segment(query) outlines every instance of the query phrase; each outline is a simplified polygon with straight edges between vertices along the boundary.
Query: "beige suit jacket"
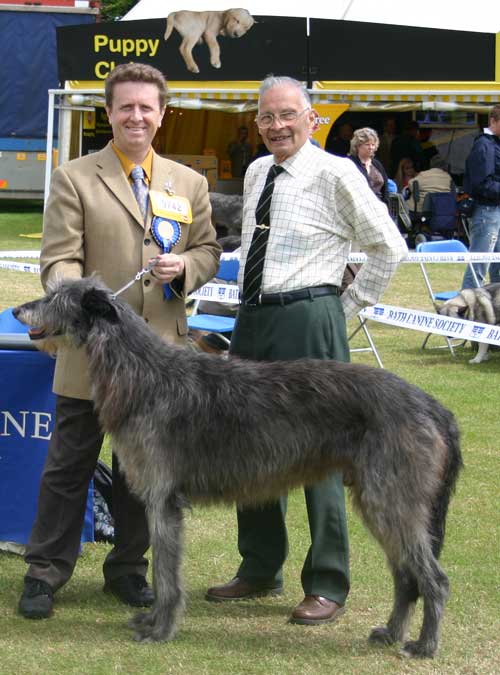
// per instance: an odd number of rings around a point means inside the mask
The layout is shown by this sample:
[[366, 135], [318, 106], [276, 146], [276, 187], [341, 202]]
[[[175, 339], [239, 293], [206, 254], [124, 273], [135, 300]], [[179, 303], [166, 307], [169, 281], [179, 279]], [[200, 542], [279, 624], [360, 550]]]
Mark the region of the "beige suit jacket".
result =
[[[153, 240], [150, 232], [151, 212], [144, 224], [130, 185], [116, 154], [109, 144], [102, 151], [69, 162], [56, 169], [52, 176], [50, 193], [45, 213], [40, 264], [42, 284], [46, 287], [51, 281], [63, 278], [79, 278], [96, 272], [112, 290], [117, 290], [126, 284], [155, 256], [162, 251]], [[206, 179], [191, 169], [159, 156], [154, 153], [150, 189], [164, 191], [167, 185], [178, 195], [190, 199], [193, 217], [192, 224], [181, 224], [181, 238], [171, 251], [184, 257], [185, 273], [183, 291], [168, 301], [164, 299], [162, 285], [147, 274], [120, 296], [162, 337], [180, 344], [185, 342], [188, 330], [185, 309], [185, 296], [211, 279], [217, 270], [220, 250], [211, 221], [211, 210]], [[54, 392], [61, 395], [84, 399], [92, 398], [84, 350], [62, 347], [58, 350], [54, 381]]]

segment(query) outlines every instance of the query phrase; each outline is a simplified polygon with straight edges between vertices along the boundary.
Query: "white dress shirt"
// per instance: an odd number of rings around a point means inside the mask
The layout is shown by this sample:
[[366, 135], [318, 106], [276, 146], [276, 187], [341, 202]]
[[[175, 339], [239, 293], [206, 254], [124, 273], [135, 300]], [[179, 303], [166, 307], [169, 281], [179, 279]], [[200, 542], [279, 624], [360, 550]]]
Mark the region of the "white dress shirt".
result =
[[[341, 297], [347, 319], [356, 315], [363, 307], [377, 303], [395, 271], [399, 261], [407, 255], [406, 244], [389, 214], [386, 205], [376, 198], [365, 178], [350, 160], [332, 155], [306, 142], [296, 154], [280, 165], [286, 170], [276, 177], [270, 215], [271, 225], [264, 266], [262, 293], [283, 292], [314, 286], [329, 284], [340, 286], [352, 241], [367, 254], [367, 259], [352, 284]], [[242, 289], [244, 267], [256, 222], [255, 210], [269, 170], [275, 160], [270, 154], [251, 163], [245, 175], [241, 256], [239, 279], [240, 293]]]

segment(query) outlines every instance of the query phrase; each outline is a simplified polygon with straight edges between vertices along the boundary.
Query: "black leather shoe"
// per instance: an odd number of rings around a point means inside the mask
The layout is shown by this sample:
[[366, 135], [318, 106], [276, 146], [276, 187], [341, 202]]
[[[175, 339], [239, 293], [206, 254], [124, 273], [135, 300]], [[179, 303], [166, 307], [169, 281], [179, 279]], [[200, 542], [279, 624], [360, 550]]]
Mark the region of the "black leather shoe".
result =
[[142, 575], [136, 574], [129, 574], [106, 581], [103, 590], [107, 593], [111, 593], [125, 604], [136, 607], [148, 607], [152, 605], [154, 601], [154, 595], [146, 580]]
[[268, 596], [273, 596], [281, 594], [283, 590], [282, 586], [275, 583], [277, 582], [259, 581], [248, 581], [239, 577], [235, 577], [228, 583], [210, 588], [206, 593], [205, 598], [210, 601], [220, 602], [250, 599]]
[[19, 613], [26, 618], [35, 619], [49, 618], [52, 613], [53, 603], [53, 591], [49, 584], [44, 581], [30, 577], [25, 577], [23, 593], [19, 602], [18, 609]]

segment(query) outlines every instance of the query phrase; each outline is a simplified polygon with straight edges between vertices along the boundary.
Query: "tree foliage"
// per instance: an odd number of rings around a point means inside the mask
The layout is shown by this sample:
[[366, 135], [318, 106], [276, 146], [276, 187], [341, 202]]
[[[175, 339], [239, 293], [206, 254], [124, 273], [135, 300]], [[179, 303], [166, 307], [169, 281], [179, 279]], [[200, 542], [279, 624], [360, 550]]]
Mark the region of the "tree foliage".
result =
[[101, 13], [103, 21], [109, 21], [118, 20], [128, 12], [133, 6], [137, 4], [137, 0], [102, 0], [101, 5]]

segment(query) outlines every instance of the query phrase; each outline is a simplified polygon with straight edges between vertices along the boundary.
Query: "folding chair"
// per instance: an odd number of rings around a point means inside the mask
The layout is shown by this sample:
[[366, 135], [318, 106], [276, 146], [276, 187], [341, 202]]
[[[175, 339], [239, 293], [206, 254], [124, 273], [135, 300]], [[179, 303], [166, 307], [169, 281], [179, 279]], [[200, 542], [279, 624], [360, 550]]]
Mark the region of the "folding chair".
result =
[[[233, 330], [235, 322], [235, 317], [206, 312], [202, 313], [198, 313], [201, 300], [197, 300], [193, 307], [192, 313], [188, 318], [188, 328], [215, 334], [227, 345], [231, 342], [229, 337]], [[213, 281], [236, 282], [238, 274], [239, 264], [239, 259], [220, 260], [220, 266]], [[209, 302], [209, 306], [213, 304], [215, 309], [219, 303], [213, 302]]]
[[367, 325], [367, 319], [357, 316], [360, 325], [349, 335], [348, 339], [349, 343], [362, 329], [369, 345], [368, 347], [362, 347], [350, 348], [350, 353], [368, 352], [372, 352], [380, 368], [384, 368], [383, 364], [380, 357], [377, 349], [369, 331]]
[[[445, 240], [419, 243], [416, 248], [417, 253], [468, 253], [468, 248], [460, 240], [454, 239], [449, 240]], [[419, 264], [429, 296], [435, 310], [439, 310], [438, 302], [445, 302], [459, 294], [459, 290], [443, 291], [435, 292], [431, 286], [430, 279], [423, 262]], [[464, 345], [465, 341], [455, 341], [454, 345], [452, 339], [445, 337], [446, 345], [450, 350], [451, 354], [455, 357], [454, 347]], [[471, 270], [476, 286], [480, 286], [476, 273], [472, 264], [468, 261], [468, 265]], [[424, 350], [432, 333], [428, 333], [422, 345]]]

